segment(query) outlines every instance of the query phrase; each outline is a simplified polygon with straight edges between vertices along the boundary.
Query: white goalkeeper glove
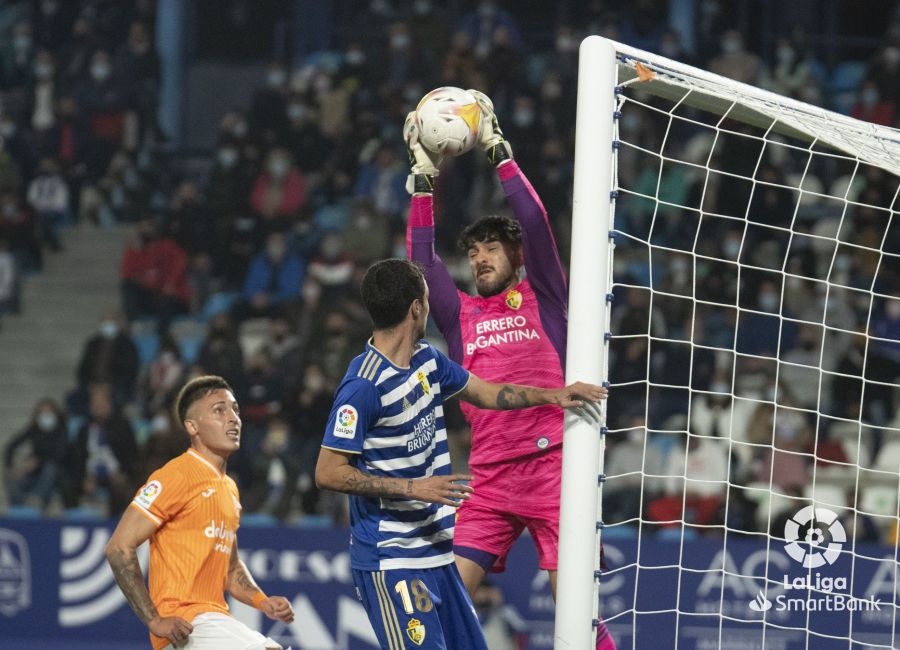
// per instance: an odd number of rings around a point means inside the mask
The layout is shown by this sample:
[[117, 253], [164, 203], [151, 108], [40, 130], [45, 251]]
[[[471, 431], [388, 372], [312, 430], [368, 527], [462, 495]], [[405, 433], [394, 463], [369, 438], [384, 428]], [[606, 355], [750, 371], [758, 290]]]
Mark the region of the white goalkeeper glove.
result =
[[411, 172], [407, 179], [406, 189], [410, 194], [433, 193], [434, 179], [439, 173], [439, 167], [442, 161], [442, 155], [431, 152], [419, 143], [419, 128], [415, 113], [413, 110], [407, 116], [404, 124], [403, 133], [410, 162]]
[[506, 141], [500, 128], [491, 99], [483, 93], [473, 88], [466, 91], [475, 97], [481, 110], [481, 118], [479, 128], [478, 146], [485, 151], [490, 163], [495, 167], [508, 160], [513, 158], [510, 144]]

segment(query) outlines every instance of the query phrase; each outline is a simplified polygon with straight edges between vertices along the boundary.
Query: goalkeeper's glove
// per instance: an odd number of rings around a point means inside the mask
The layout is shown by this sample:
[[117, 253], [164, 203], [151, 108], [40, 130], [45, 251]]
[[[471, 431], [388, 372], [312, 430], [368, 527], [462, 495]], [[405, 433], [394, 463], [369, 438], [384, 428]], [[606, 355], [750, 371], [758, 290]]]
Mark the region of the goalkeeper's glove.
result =
[[510, 144], [506, 141], [500, 128], [494, 109], [493, 103], [487, 95], [475, 89], [466, 90], [475, 97], [481, 110], [481, 117], [479, 129], [478, 146], [484, 150], [490, 163], [495, 167], [508, 160], [513, 158]]
[[403, 133], [410, 162], [411, 172], [407, 179], [406, 189], [410, 194], [433, 193], [434, 179], [439, 173], [438, 168], [442, 161], [442, 157], [438, 154], [429, 151], [419, 143], [419, 127], [415, 112], [408, 113], [404, 125]]

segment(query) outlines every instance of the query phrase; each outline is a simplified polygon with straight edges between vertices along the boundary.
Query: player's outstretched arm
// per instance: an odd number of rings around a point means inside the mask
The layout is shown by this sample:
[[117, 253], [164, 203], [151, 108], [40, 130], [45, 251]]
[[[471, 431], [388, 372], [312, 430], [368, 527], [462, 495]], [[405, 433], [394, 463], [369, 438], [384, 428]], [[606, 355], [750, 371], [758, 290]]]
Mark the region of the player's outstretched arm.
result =
[[236, 599], [262, 611], [271, 619], [291, 623], [294, 619], [294, 613], [290, 601], [282, 596], [267, 596], [255, 582], [244, 562], [239, 557], [236, 541], [231, 551], [226, 586], [228, 593]]
[[554, 405], [578, 411], [581, 415], [595, 422], [600, 422], [600, 410], [598, 402], [606, 398], [608, 392], [606, 388], [581, 382], [577, 382], [560, 389], [539, 388], [530, 386], [487, 382], [470, 373], [469, 380], [465, 388], [458, 393], [459, 398], [479, 408], [498, 410], [512, 410], [544, 405]]
[[174, 647], [180, 647], [185, 644], [193, 628], [189, 622], [179, 617], [160, 617], [150, 597], [138, 559], [136, 549], [148, 539], [156, 530], [156, 525], [134, 507], [127, 508], [106, 546], [106, 556], [118, 585], [136, 614], [155, 636], [168, 639]]
[[460, 474], [442, 475], [419, 479], [406, 479], [374, 476], [364, 473], [349, 464], [350, 455], [322, 446], [317, 464], [315, 478], [319, 488], [361, 496], [380, 498], [405, 498], [453, 506], [458, 506], [463, 500], [467, 500], [473, 491], [472, 487], [455, 481], [470, 481], [472, 476]]

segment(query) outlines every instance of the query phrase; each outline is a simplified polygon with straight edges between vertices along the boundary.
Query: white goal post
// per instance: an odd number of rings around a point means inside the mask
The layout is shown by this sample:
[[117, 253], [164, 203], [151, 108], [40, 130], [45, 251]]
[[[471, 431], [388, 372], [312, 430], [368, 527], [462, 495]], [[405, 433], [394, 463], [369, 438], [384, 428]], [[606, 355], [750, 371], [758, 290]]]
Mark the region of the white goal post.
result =
[[[871, 485], [900, 487], [900, 466], [879, 466], [861, 455], [875, 437], [882, 449], [896, 437], [900, 449], [900, 421], [872, 423], [863, 412], [866, 390], [900, 391], [896, 378], [870, 379], [865, 368], [877, 348], [894, 344], [871, 331], [878, 312], [897, 296], [884, 292], [883, 276], [900, 271], [900, 250], [886, 250], [889, 235], [900, 227], [900, 133], [787, 98], [597, 36], [590, 36], [581, 43], [578, 79], [566, 381], [611, 382], [610, 409], [617, 403], [617, 377], [609, 377], [610, 349], [619, 334], [611, 326], [620, 288], [645, 291], [649, 301], [647, 332], [632, 336], [646, 341], [646, 376], [627, 385], [644, 389], [643, 460], [640, 467], [639, 514], [622, 528], [637, 529], [637, 558], [620, 577], [637, 582], [644, 567], [640, 556], [646, 522], [645, 480], [680, 479], [682, 515], [663, 524], [680, 533], [676, 563], [655, 568], [674, 570], [676, 602], [648, 613], [673, 615], [679, 640], [682, 627], [709, 615], [718, 617], [719, 648], [733, 623], [740, 630], [759, 630], [763, 640], [794, 631], [804, 637], [799, 647], [818, 647], [817, 640], [836, 640], [850, 646], [893, 647], [900, 635], [896, 631], [897, 595], [890, 597], [890, 622], [880, 636], [861, 637], [868, 628], [853, 615], [839, 634], [819, 626], [808, 604], [824, 591], [818, 583], [808, 589], [804, 622], [766, 612], [782, 586], [770, 569], [784, 547], [780, 531], [773, 540], [771, 528], [777, 514], [773, 502], [787, 499], [792, 512], [813, 504], [814, 526], [826, 517], [822, 504], [836, 510], [854, 532], [866, 516], [881, 530], [900, 525], [900, 503], [884, 488], [888, 506], [870, 507], [862, 500]], [[599, 543], [607, 526], [601, 508], [603, 490], [617, 478], [604, 474], [606, 435], [626, 432], [593, 427], [568, 414], [564, 434], [557, 599], [554, 637], [556, 650], [592, 650], [599, 616], [618, 617], [634, 628], [640, 600], [635, 585], [632, 603], [621, 612], [597, 612], [604, 575], [600, 570]], [[738, 490], [759, 498], [768, 530], [747, 534], [765, 549], [763, 574], [747, 575], [728, 566], [729, 552], [723, 540], [719, 555], [719, 611], [691, 611], [682, 592], [692, 580], [717, 571], [686, 568], [686, 551], [696, 533], [735, 537], [728, 521], [730, 498]], [[732, 430], [704, 435], [691, 430], [693, 400], [717, 395], [713, 389], [695, 387], [693, 360], [698, 349], [727, 362], [732, 424], [740, 401], [749, 408], [772, 408], [772, 442], [736, 439]], [[706, 479], [724, 494], [724, 521], [700, 526], [687, 521], [688, 445], [722, 440], [729, 461], [722, 480]], [[654, 407], [651, 389], [683, 390], [687, 406], [682, 427], [660, 427], [656, 433], [684, 446], [681, 475], [644, 471]], [[783, 451], [776, 442], [775, 419], [786, 411], [812, 423], [813, 449], [783, 452], [810, 468], [809, 494], [786, 494], [775, 480], [776, 456]], [[817, 380], [812, 402], [803, 408], [775, 397], [738, 391], [743, 362], [771, 371], [776, 392], [792, 371], [808, 369]], [[690, 350], [687, 385], [673, 386], [654, 379], [649, 347], [682, 344]], [[654, 333], [654, 301], [678, 298], [692, 300], [690, 324], [683, 338]], [[697, 294], [697, 265], [724, 265], [737, 275], [732, 302], [703, 300]], [[832, 424], [855, 430], [855, 456], [822, 469], [817, 440]], [[747, 206], [737, 215], [709, 212], [705, 199], [715, 181], [722, 178], [747, 184]], [[698, 310], [726, 308], [736, 330], [730, 347], [707, 343], [694, 328]], [[674, 295], [654, 284], [655, 259], [688, 258], [691, 295]], [[739, 233], [736, 258], [717, 258], [698, 247], [705, 221], [719, 221]], [[658, 149], [648, 149], [643, 141], [628, 142], [621, 130], [623, 109], [636, 108], [660, 122]], [[773, 353], [742, 349], [737, 332], [749, 316], [778, 321]], [[649, 268], [647, 285], [614, 276], [613, 249], [624, 242], [640, 248]], [[658, 242], [654, 233], [667, 212], [691, 215], [696, 222], [693, 244], [681, 247]], [[619, 160], [622, 150], [660, 167], [654, 185], [627, 188], [619, 184]], [[859, 415], [834, 414], [826, 408], [828, 386], [839, 379], [860, 380]], [[794, 196], [788, 216], [781, 223], [756, 222], [756, 196], [768, 187]], [[817, 318], [789, 313], [785, 281], [810, 284], [825, 305]], [[782, 279], [775, 311], [745, 302], [745, 285], [753, 273]], [[850, 601], [859, 596], [853, 577], [864, 574], [863, 563], [873, 560], [874, 571], [888, 571], [851, 541], [833, 537], [836, 555], [847, 556]], [[798, 329], [818, 335], [817, 365], [805, 366], [782, 354], [789, 332]], [[742, 137], [752, 144], [746, 173], [715, 170], [723, 140]], [[758, 586], [761, 612], [751, 604], [748, 616], [725, 610], [725, 592], [730, 579]], [[835, 336], [860, 347], [864, 363], [858, 376], [836, 369], [826, 353]], [[880, 243], [858, 243], [846, 234], [855, 227], [854, 212], [867, 207], [886, 222]], [[870, 205], [856, 193], [871, 168], [885, 172], [894, 191], [888, 204]], [[697, 181], [699, 204], [669, 196], [660, 177], [676, 168]], [[768, 485], [733, 475], [733, 459], [768, 455], [770, 465]], [[700, 142], [712, 141], [703, 156], [680, 159], [670, 154], [680, 128], [700, 131]], [[780, 238], [783, 256], [766, 266], [751, 258], [753, 233]], [[647, 234], [622, 233], [614, 218], [624, 197], [632, 211], [646, 210]], [[860, 326], [836, 325], [829, 313], [833, 301], [846, 292], [863, 315]], [[788, 265], [801, 242], [807, 247], [832, 246], [814, 274]], [[871, 260], [871, 283], [860, 287], [844, 280], [843, 259], [858, 254]], [[769, 155], [803, 159], [790, 181], [763, 177]], [[841, 170], [846, 183], [830, 193], [813, 182], [817, 167]], [[817, 206], [828, 211], [836, 231], [807, 231], [804, 219]], [[850, 495], [848, 504], [828, 501], [825, 482], [830, 477]], [[896, 542], [893, 549], [892, 591], [897, 592]], [[812, 585], [814, 569], [803, 564]], [[653, 100], [633, 99], [632, 90]], [[734, 132], [734, 123], [749, 131]]]

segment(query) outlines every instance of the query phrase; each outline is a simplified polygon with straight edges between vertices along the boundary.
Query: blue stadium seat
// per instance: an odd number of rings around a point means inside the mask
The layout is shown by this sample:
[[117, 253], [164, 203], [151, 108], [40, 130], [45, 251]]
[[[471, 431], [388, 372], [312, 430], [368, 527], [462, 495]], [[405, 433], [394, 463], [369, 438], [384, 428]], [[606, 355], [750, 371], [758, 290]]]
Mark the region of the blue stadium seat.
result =
[[197, 359], [204, 340], [202, 336], [189, 335], [181, 337], [178, 343], [181, 356], [183, 361], [187, 364], [193, 364]]
[[23, 505], [11, 505], [4, 514], [6, 517], [18, 519], [38, 519], [42, 517], [42, 513], [40, 509], [33, 506]]
[[101, 521], [105, 519], [105, 517], [95, 509], [82, 506], [81, 506], [65, 510], [64, 515], [65, 519], [76, 521]]
[[132, 338], [138, 350], [140, 362], [142, 366], [149, 364], [153, 359], [157, 353], [160, 344], [158, 335], [154, 333], [142, 333], [138, 334], [134, 334]]
[[214, 316], [224, 312], [228, 312], [238, 299], [240, 294], [236, 293], [218, 292], [209, 297], [204, 306], [202, 311], [201, 318], [204, 322], [209, 320]]
[[299, 528], [308, 529], [321, 529], [333, 527], [333, 521], [330, 517], [323, 515], [303, 515], [292, 522], [292, 525]]
[[638, 534], [637, 528], [632, 525], [608, 525], [602, 529], [601, 538], [604, 540], [629, 539], [636, 539]]
[[278, 520], [270, 514], [266, 513], [247, 513], [241, 515], [241, 525], [247, 527], [274, 527], [278, 525]]

